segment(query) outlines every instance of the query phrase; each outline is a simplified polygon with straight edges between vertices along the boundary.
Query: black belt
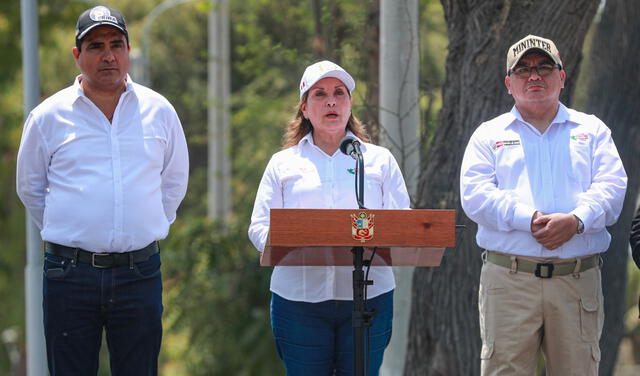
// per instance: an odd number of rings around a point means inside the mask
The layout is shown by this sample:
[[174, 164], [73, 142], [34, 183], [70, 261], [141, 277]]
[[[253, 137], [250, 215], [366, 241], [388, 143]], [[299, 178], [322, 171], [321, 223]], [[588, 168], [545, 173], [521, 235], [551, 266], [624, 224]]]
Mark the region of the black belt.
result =
[[93, 252], [78, 248], [65, 246], [49, 242], [45, 242], [45, 252], [74, 260], [91, 265], [97, 268], [110, 268], [127, 265], [131, 265], [148, 260], [150, 256], [160, 252], [158, 241], [154, 241], [142, 249], [121, 253], [101, 253]]

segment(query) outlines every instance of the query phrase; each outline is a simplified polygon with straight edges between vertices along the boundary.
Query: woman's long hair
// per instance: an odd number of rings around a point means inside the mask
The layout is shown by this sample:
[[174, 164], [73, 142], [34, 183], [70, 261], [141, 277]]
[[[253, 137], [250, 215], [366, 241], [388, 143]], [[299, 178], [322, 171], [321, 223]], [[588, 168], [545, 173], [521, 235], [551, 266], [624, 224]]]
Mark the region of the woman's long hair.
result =
[[[313, 127], [309, 119], [306, 119], [301, 109], [303, 104], [305, 104], [307, 100], [309, 91], [307, 91], [303, 96], [297, 106], [297, 112], [294, 118], [288, 123], [286, 132], [283, 136], [282, 148], [285, 149], [295, 145], [308, 133], [313, 131]], [[350, 131], [361, 140], [365, 142], [370, 142], [364, 126], [355, 116], [352, 111], [347, 123], [346, 129]]]

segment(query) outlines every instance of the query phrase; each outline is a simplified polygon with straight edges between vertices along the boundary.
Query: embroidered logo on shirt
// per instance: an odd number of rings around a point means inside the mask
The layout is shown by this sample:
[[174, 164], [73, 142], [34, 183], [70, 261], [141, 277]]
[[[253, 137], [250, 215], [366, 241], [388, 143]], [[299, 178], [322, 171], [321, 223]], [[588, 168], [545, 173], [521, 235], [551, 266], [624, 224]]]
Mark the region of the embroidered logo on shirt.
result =
[[516, 146], [520, 145], [520, 140], [505, 140], [503, 141], [496, 141], [494, 147], [493, 145], [493, 150], [499, 149], [499, 148], [507, 146]]
[[570, 139], [575, 141], [586, 142], [588, 141], [589, 137], [588, 135], [584, 133], [579, 133], [581, 134], [578, 134], [570, 136]]
[[315, 171], [315, 168], [311, 166], [301, 166], [303, 167], [299, 167], [299, 171], [304, 174], [306, 173], [310, 173]]
[[355, 175], [355, 170], [352, 168], [348, 168], [347, 171], [349, 174]]

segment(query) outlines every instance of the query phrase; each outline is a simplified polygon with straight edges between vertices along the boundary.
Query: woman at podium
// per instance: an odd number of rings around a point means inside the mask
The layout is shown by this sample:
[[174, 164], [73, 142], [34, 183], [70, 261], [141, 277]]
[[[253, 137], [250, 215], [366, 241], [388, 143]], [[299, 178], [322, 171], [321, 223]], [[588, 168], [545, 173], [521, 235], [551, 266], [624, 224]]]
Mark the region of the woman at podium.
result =
[[[351, 75], [338, 65], [328, 61], [321, 61], [307, 67], [300, 81], [300, 100], [295, 116], [288, 126], [283, 139], [283, 149], [272, 156], [265, 170], [258, 189], [248, 233], [251, 240], [259, 252], [264, 250], [269, 230], [271, 208], [347, 209], [359, 207], [354, 188], [355, 171], [353, 158], [339, 150], [341, 140], [348, 135], [359, 142], [364, 161], [364, 207], [371, 209], [407, 209], [411, 204], [401, 171], [395, 159], [388, 149], [371, 144], [360, 121], [352, 113], [352, 93], [355, 88], [355, 82]], [[271, 321], [277, 349], [289, 376], [304, 375], [352, 375], [354, 366], [352, 315], [353, 308], [352, 267], [338, 266], [276, 266], [271, 277]], [[390, 340], [392, 328], [394, 277], [390, 267], [370, 267], [369, 278], [375, 283], [367, 287], [367, 308], [376, 312], [369, 330], [366, 361], [367, 375], [378, 375], [384, 351]], [[313, 231], [313, 219], [309, 220], [309, 231]]]

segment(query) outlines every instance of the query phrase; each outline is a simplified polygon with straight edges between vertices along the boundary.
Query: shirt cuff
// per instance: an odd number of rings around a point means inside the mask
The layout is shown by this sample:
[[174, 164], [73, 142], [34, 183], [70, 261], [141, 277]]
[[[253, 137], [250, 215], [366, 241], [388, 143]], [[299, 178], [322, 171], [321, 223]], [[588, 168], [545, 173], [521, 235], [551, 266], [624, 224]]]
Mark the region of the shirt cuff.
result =
[[514, 211], [513, 222], [513, 226], [516, 230], [525, 231], [529, 233], [531, 232], [531, 221], [536, 209], [532, 208], [527, 205], [517, 204]]
[[584, 226], [584, 232], [587, 232], [592, 222], [591, 213], [591, 209], [587, 206], [579, 206], [570, 213], [578, 217], [583, 222]]

